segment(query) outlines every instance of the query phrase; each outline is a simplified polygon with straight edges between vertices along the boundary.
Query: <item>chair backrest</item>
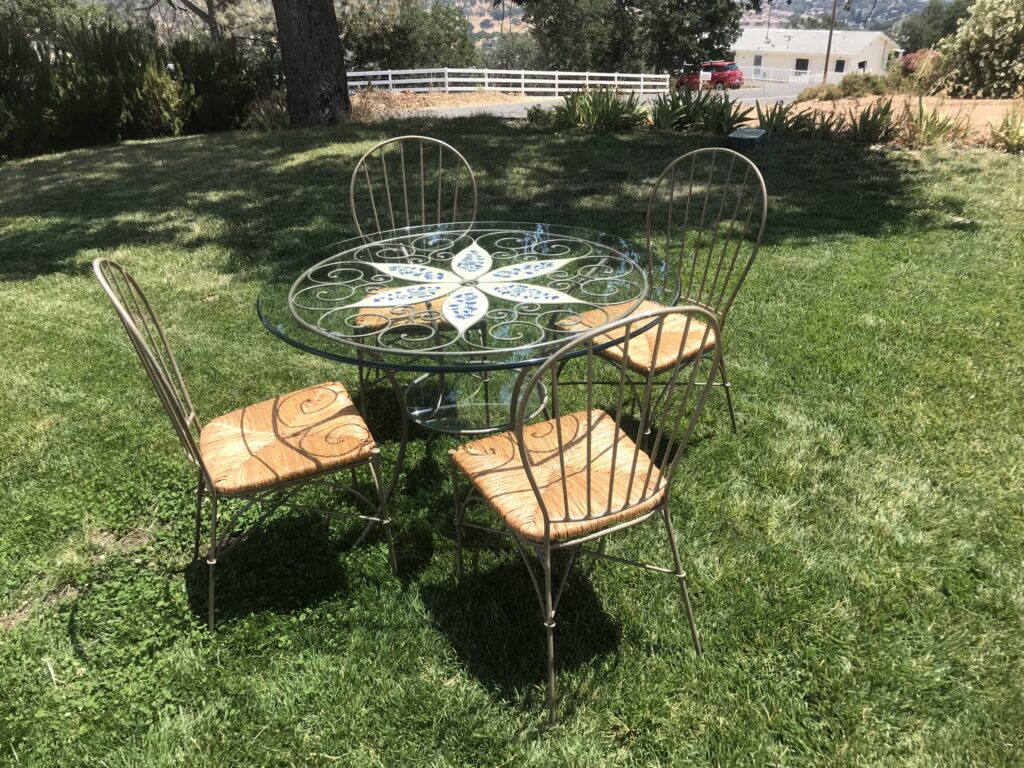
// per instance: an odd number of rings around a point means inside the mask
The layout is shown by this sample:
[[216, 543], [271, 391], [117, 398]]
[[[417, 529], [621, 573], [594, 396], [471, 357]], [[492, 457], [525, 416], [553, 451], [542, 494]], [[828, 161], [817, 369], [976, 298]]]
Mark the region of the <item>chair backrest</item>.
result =
[[350, 204], [353, 221], [359, 236], [369, 237], [383, 231], [408, 227], [475, 221], [477, 208], [477, 192], [474, 174], [468, 162], [457, 150], [440, 140], [421, 136], [403, 136], [380, 142], [360, 158], [352, 174], [350, 186]]
[[706, 148], [687, 153], [669, 164], [658, 179], [649, 200], [646, 221], [646, 246], [652, 275], [670, 295], [679, 290], [681, 303], [694, 303], [714, 311], [720, 325], [724, 326], [727, 314], [754, 260], [763, 235], [767, 214], [767, 197], [764, 179], [754, 163], [739, 153], [723, 148]]
[[[545, 539], [549, 539], [552, 523], [588, 525], [587, 521], [612, 517], [640, 507], [647, 509], [657, 506], [671, 481], [699, 418], [719, 364], [719, 327], [712, 313], [698, 306], [675, 306], [626, 316], [585, 333], [561, 348], [536, 370], [521, 373], [512, 396], [516, 407], [514, 431], [525, 469], [544, 518]], [[673, 364], [649, 367], [643, 375], [629, 369], [629, 344], [645, 344], [656, 360], [675, 359]], [[531, 409], [546, 396], [550, 421], [529, 424]], [[599, 353], [619, 348], [618, 363]]]
[[191, 400], [172, 351], [155, 313], [138, 284], [126, 269], [114, 261], [98, 258], [93, 263], [94, 272], [130, 339], [167, 413], [188, 457], [198, 466], [202, 466], [198, 446], [201, 424]]

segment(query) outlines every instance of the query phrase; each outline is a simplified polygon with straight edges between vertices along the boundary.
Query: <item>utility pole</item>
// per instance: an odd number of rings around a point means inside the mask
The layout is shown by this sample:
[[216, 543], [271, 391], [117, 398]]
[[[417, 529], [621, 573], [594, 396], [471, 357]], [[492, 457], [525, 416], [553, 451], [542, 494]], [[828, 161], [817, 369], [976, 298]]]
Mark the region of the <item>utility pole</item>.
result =
[[829, 70], [830, 56], [833, 34], [836, 20], [837, 8], [837, 4], [838, 0], [833, 0], [830, 26], [826, 51], [823, 78], [822, 83], [826, 84]]

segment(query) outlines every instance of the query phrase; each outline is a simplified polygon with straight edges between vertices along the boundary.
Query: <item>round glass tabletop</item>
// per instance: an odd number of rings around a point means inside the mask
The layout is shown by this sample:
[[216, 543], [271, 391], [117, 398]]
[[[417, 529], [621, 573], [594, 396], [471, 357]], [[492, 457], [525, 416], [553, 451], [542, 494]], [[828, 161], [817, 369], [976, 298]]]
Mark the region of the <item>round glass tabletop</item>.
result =
[[551, 352], [585, 330], [635, 310], [651, 291], [642, 251], [625, 240], [589, 230], [538, 223], [477, 222], [433, 225], [385, 232], [368, 240], [345, 241], [295, 262], [263, 287], [258, 300], [258, 313], [266, 329], [289, 344], [321, 356], [366, 367], [429, 373], [474, 372], [521, 368], [542, 362]]

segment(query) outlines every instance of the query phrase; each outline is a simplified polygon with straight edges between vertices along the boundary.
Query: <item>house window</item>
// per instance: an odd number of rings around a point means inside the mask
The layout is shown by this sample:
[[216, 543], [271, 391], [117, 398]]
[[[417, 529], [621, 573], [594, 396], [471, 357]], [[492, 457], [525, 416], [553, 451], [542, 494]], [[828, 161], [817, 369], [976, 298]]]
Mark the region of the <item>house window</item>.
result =
[[843, 73], [845, 70], [845, 60], [841, 59], [837, 59], [835, 62], [835, 73]]
[[795, 62], [795, 71], [800, 72], [807, 72], [809, 68], [809, 59], [805, 58], [797, 58]]
[[865, 71], [867, 66], [867, 62], [866, 60], [864, 61], [860, 61], [857, 66], [859, 71]]
[[760, 68], [762, 65], [763, 58], [761, 54], [757, 54], [753, 56], [753, 68]]

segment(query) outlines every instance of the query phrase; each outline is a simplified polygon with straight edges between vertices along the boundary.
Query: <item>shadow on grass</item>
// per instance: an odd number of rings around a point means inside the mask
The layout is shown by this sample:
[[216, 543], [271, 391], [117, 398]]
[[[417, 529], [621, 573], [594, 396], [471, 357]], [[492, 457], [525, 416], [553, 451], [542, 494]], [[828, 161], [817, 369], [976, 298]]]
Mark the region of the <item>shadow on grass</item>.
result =
[[[461, 662], [471, 674], [506, 700], [517, 700], [525, 687], [544, 686], [546, 679], [545, 633], [536, 596], [524, 565], [516, 555], [509, 553], [504, 562], [477, 572], [469, 566], [468, 557], [466, 573], [461, 581], [426, 586], [421, 589], [421, 597], [433, 622], [450, 640]], [[581, 571], [574, 568], [569, 577], [559, 608], [555, 639], [556, 672], [580, 668], [596, 658], [615, 651], [620, 643], [621, 628], [605, 613], [595, 592]]]
[[[647, 193], [665, 164], [688, 150], [715, 143], [714, 138], [645, 132], [622, 134], [559, 133], [487, 116], [449, 120], [423, 118], [366, 126], [284, 131], [271, 134], [228, 133], [89, 150], [13, 163], [0, 169], [5, 195], [0, 204], [0, 221], [15, 222], [0, 243], [0, 280], [26, 279], [55, 272], [79, 273], [82, 252], [156, 246], [192, 250], [214, 245], [228, 254], [217, 269], [263, 277], [271, 268], [353, 234], [346, 203], [348, 178], [359, 154], [377, 139], [404, 133], [425, 133], [453, 143], [469, 158], [479, 181], [479, 218], [553, 222], [594, 228], [641, 241]], [[795, 140], [774, 142], [752, 156], [764, 174], [771, 199], [766, 242], [831, 234], [877, 235], [908, 223], [927, 227], [948, 219], [948, 213], [929, 211], [918, 198], [921, 170], [914, 155], [873, 150], [864, 145], [817, 143]], [[940, 203], [956, 211], [958, 200]]]
[[[358, 519], [336, 520], [314, 515], [282, 516], [265, 523], [221, 558], [216, 567], [216, 601], [218, 622], [264, 611], [291, 612], [347, 592], [347, 578], [344, 556], [363, 527]], [[190, 608], [198, 619], [205, 622], [207, 609], [207, 564], [203, 558], [190, 564], [184, 573]], [[331, 528], [344, 528], [340, 535]]]

